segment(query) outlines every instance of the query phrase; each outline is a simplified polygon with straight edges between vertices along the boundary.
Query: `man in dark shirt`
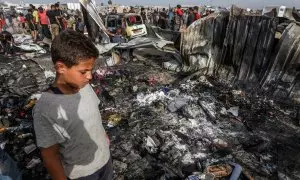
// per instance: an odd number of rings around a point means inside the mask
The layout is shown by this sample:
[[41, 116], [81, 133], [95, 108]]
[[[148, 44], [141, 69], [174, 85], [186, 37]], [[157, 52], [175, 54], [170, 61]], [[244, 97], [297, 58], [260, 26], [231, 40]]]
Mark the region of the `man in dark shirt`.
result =
[[159, 14], [158, 26], [163, 29], [166, 29], [167, 27], [167, 15], [165, 11], [165, 8], [163, 8], [161, 12]]
[[63, 19], [63, 13], [59, 6], [59, 3], [56, 3], [55, 6], [55, 10], [57, 14], [56, 17], [58, 21], [60, 28], [60, 30], [64, 30], [64, 25], [63, 21], [64, 17]]
[[195, 17], [193, 8], [189, 8], [189, 13], [187, 21], [187, 27], [191, 25], [195, 20]]
[[28, 26], [31, 31], [32, 37], [34, 41], [36, 41], [37, 35], [37, 31], [35, 30], [37, 30], [34, 22], [34, 18], [32, 14], [32, 9], [28, 9], [28, 12], [25, 16], [25, 18], [27, 22]]
[[47, 11], [47, 13], [46, 13], [49, 19], [51, 25], [52, 41], [59, 33], [59, 27], [60, 29], [59, 23], [57, 17], [59, 15], [57, 11], [55, 10], [55, 6], [53, 5], [51, 5], [51, 10]]

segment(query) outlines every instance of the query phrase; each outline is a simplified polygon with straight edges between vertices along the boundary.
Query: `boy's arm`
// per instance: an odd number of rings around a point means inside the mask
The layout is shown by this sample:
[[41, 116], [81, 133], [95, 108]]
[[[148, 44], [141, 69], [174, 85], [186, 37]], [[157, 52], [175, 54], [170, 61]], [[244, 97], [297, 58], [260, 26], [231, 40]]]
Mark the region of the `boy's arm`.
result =
[[41, 148], [41, 154], [43, 159], [44, 165], [47, 169], [53, 180], [67, 180], [67, 178], [64, 173], [64, 170], [62, 165], [60, 156], [59, 151], [59, 147], [58, 143], [47, 148]]

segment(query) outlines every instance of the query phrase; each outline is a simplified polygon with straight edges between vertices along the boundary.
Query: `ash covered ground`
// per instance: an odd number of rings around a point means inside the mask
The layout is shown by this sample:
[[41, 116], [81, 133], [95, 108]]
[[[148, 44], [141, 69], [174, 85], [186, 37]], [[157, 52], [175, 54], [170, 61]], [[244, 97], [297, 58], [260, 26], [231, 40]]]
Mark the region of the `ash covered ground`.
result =
[[[297, 118], [297, 107], [288, 99], [275, 98], [259, 89], [246, 90], [224, 83], [222, 79], [191, 73], [176, 73], [162, 69], [162, 63], [170, 58], [161, 54], [155, 55], [146, 53], [151, 51], [146, 48], [135, 52], [135, 61], [125, 62], [119, 65], [111, 67], [102, 67], [100, 58], [91, 83], [101, 100], [100, 109], [105, 127], [111, 140], [111, 149], [116, 179], [184, 179], [192, 174], [200, 176], [207, 173], [208, 168], [214, 165], [222, 165], [230, 163], [236, 163], [243, 167], [243, 172], [239, 179], [300, 179], [300, 130]], [[1, 109], [2, 127], [20, 127], [1, 133], [2, 146], [14, 161], [21, 172], [24, 179], [50, 179], [42, 165], [38, 149], [32, 147], [35, 143], [31, 114], [33, 94], [45, 88], [53, 79], [50, 56], [46, 54], [41, 56], [33, 57], [33, 61], [15, 57], [6, 59], [1, 64]], [[25, 137], [20, 136], [29, 133], [33, 134]], [[230, 175], [221, 178], [229, 179]]]

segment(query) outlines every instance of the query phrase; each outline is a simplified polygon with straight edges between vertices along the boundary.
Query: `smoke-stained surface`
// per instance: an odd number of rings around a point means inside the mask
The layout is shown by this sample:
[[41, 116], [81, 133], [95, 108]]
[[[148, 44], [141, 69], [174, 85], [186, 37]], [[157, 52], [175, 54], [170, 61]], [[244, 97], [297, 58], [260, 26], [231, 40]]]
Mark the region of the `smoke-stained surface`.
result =
[[276, 29], [278, 24], [278, 19], [262, 16], [256, 16], [237, 14], [231, 16], [227, 13], [214, 14], [204, 19], [198, 21], [191, 25], [183, 35], [181, 51], [185, 59], [185, 63], [192, 66], [209, 67], [208, 74], [218, 77], [230, 83], [246, 85], [245, 87], [250, 89], [256, 87], [262, 87], [272, 93], [280, 93], [280, 95], [285, 97], [290, 96], [296, 98], [299, 90], [297, 79], [299, 73], [297, 66], [300, 60], [299, 51], [300, 26], [296, 23], [291, 23], [286, 29], [279, 40], [275, 38]]

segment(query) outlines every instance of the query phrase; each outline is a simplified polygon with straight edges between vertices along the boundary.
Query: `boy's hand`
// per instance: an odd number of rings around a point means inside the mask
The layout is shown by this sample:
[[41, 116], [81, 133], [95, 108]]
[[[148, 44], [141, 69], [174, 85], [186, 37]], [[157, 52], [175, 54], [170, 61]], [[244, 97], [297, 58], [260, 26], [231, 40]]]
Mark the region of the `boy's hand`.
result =
[[57, 144], [54, 145], [47, 148], [41, 148], [41, 153], [45, 167], [47, 168], [48, 172], [51, 176], [53, 180], [67, 180], [67, 177], [65, 176], [63, 167], [61, 163], [61, 158], [59, 152], [59, 145]]

